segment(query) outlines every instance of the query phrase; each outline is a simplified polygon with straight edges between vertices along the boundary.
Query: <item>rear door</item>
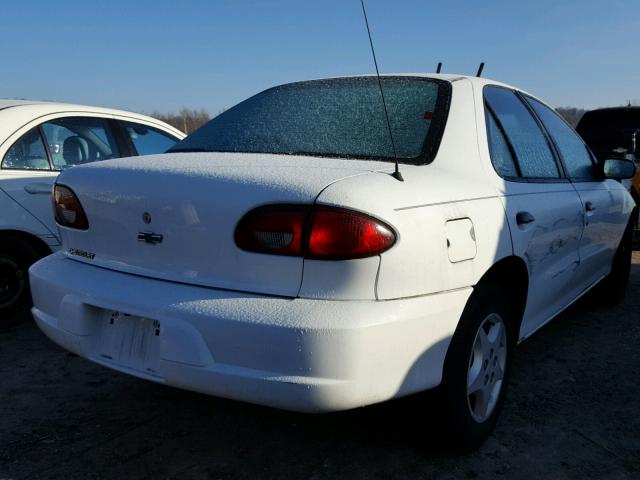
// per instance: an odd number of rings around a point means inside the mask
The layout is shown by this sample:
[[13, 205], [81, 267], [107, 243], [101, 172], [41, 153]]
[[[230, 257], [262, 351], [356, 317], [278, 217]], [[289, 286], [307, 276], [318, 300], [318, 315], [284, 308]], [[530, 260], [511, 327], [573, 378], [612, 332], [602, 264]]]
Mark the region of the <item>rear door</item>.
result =
[[34, 127], [17, 139], [8, 149], [0, 160], [0, 166], [2, 172], [0, 188], [30, 214], [41, 222], [52, 235], [56, 231], [51, 208], [51, 191], [52, 185], [58, 173], [52, 170], [42, 131], [39, 127]]
[[491, 158], [497, 173], [505, 179], [504, 205], [513, 245], [514, 254], [524, 259], [527, 264], [529, 275], [529, 292], [521, 330], [521, 337], [529, 335], [566, 306], [580, 292], [574, 281], [579, 264], [578, 248], [582, 231], [582, 206], [578, 195], [568, 179], [564, 178], [562, 168], [554, 154], [550, 140], [528, 107], [515, 92], [502, 87], [488, 86], [484, 88], [485, 113]]
[[628, 220], [623, 211], [625, 193], [611, 180], [603, 180], [597, 173], [595, 161], [582, 140], [560, 116], [545, 105], [530, 97], [525, 97], [545, 126], [563, 163], [566, 173], [580, 197], [583, 210], [584, 229], [579, 248], [580, 266], [578, 273], [579, 282], [586, 287], [596, 282], [610, 271], [614, 254]]
[[49, 120], [31, 129], [16, 140], [3, 156], [0, 166], [3, 172], [1, 188], [11, 197], [32, 215], [38, 219], [53, 234], [57, 236], [57, 228], [54, 221], [51, 204], [51, 189], [60, 171], [70, 167], [95, 161], [119, 157], [120, 153], [110, 120], [105, 118], [82, 116], [69, 116]]

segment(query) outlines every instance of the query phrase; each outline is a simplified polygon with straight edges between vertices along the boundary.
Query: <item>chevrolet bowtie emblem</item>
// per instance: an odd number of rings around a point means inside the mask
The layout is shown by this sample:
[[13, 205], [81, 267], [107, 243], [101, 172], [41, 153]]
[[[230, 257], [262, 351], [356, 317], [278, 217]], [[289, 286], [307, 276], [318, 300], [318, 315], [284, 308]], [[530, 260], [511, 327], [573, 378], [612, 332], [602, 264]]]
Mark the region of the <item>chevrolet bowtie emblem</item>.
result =
[[163, 239], [163, 235], [151, 232], [138, 232], [138, 241], [143, 242], [154, 245], [162, 243]]

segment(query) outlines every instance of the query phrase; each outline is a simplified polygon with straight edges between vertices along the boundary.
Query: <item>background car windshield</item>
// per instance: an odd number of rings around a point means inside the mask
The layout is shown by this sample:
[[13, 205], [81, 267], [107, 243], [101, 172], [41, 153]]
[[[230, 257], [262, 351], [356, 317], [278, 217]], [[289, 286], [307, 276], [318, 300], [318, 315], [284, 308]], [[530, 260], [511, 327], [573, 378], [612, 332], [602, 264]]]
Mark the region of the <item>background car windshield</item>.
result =
[[[226, 111], [174, 146], [169, 152], [192, 151], [241, 152], [312, 155], [393, 160], [394, 153], [389, 134], [377, 79], [373, 77], [356, 77], [295, 83], [273, 88], [256, 95]], [[411, 162], [428, 161], [426, 154], [429, 146], [438, 146], [448, 107], [448, 84], [438, 80], [409, 77], [383, 77], [382, 82], [397, 154], [400, 161]]]

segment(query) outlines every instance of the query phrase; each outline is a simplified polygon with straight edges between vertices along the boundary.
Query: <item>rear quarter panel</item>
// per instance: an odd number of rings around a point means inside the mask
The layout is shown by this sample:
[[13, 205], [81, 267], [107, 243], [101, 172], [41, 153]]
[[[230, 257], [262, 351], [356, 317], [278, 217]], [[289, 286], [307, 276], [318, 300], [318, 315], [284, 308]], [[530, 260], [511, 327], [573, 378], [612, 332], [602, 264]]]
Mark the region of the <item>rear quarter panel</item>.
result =
[[[384, 173], [377, 173], [343, 180], [332, 185], [320, 194], [317, 203], [348, 207], [368, 213], [381, 219], [396, 229], [398, 241], [390, 250], [382, 254], [375, 289], [376, 298], [383, 300], [430, 294], [474, 285], [491, 266], [504, 257], [512, 254], [512, 246], [503, 206], [493, 182], [487, 179], [488, 175], [479, 153], [474, 92], [470, 81], [464, 79], [453, 82], [450, 113], [437, 156], [431, 164], [419, 166], [401, 165], [400, 170], [404, 178], [403, 183]], [[473, 256], [460, 261], [449, 251], [454, 241], [466, 241], [466, 251], [476, 251]], [[464, 229], [450, 227], [449, 222], [468, 218], [472, 227], [465, 238], [448, 238], [454, 235], [465, 236]], [[467, 221], [456, 225], [468, 225]]]
[[[380, 264], [375, 287], [376, 299], [385, 300], [423, 295], [452, 290], [475, 285], [488, 269], [500, 259], [512, 254], [511, 240], [502, 204], [498, 196], [484, 195], [468, 198], [460, 190], [470, 191], [476, 183], [459, 179], [455, 182], [458, 187], [446, 188], [450, 181], [447, 174], [443, 174], [432, 167], [426, 166], [403, 171], [405, 180], [402, 184], [388, 175], [380, 174], [367, 178], [368, 190], [359, 199], [354, 193], [358, 188], [355, 184], [364, 180], [363, 176], [340, 182], [340, 191], [351, 190], [348, 198], [339, 198], [338, 188], [331, 188], [320, 196], [318, 203], [346, 206], [367, 212], [388, 223], [396, 230], [397, 242], [391, 249], [380, 256]], [[407, 189], [421, 187], [432, 195], [425, 195], [423, 203], [406, 203], [398, 205], [393, 193], [400, 195], [398, 184]], [[470, 258], [458, 261], [449, 251], [460, 241], [471, 242], [475, 245]], [[471, 229], [467, 232], [449, 228], [450, 222], [465, 219], [465, 226], [470, 221]], [[441, 202], [433, 197], [442, 196], [463, 198]], [[373, 198], [371, 192], [383, 192]], [[461, 235], [465, 238], [455, 238], [451, 235]], [[361, 267], [364, 274], [364, 262]]]

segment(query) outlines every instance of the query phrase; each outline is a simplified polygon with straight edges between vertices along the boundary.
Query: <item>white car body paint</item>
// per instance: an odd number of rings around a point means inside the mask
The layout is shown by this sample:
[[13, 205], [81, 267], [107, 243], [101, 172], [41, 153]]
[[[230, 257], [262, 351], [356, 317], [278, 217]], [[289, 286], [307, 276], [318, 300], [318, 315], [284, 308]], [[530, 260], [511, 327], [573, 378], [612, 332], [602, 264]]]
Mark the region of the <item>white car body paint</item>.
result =
[[[30, 269], [36, 323], [53, 341], [80, 355], [114, 369], [154, 381], [206, 393], [293, 410], [319, 412], [352, 408], [435, 387], [441, 382], [447, 349], [473, 288], [496, 263], [513, 255], [523, 260], [529, 272], [528, 298], [519, 337], [524, 338], [556, 315], [609, 272], [613, 256], [632, 211], [632, 198], [613, 182], [605, 181], [583, 193], [579, 184], [509, 182], [499, 177], [492, 165], [487, 143], [482, 88], [493, 81], [469, 77], [432, 75], [451, 82], [452, 94], [447, 124], [434, 162], [423, 166], [400, 165], [404, 183], [391, 178], [392, 164], [382, 162], [254, 154], [184, 153], [92, 164], [65, 171], [58, 181], [74, 189], [90, 220], [88, 232], [60, 227], [64, 250], [37, 263]], [[234, 226], [248, 210], [269, 203], [315, 203], [366, 212], [392, 226], [398, 236], [396, 244], [379, 256], [347, 261], [327, 261], [249, 253], [234, 246]], [[153, 360], [133, 359], [124, 351], [115, 351], [103, 336], [105, 321], [115, 312], [127, 313], [139, 325], [160, 322], [159, 339], [149, 339]], [[137, 232], [147, 230], [164, 234], [163, 243], [149, 246], [136, 240]], [[606, 203], [588, 218], [581, 199], [589, 194]], [[521, 228], [514, 219], [524, 207], [541, 223]], [[143, 223], [143, 212], [151, 213], [152, 223]]]
[[[0, 189], [0, 210], [2, 214], [0, 217], [0, 230], [20, 231], [39, 238], [43, 241], [53, 250], [59, 247], [60, 243], [56, 235], [47, 226], [28, 210]], [[48, 215], [51, 216], [50, 195], [46, 198], [49, 205], [49, 210]]]
[[[32, 266], [30, 279], [35, 303], [34, 316], [42, 331], [64, 348], [104, 365], [150, 380], [210, 394], [299, 411], [318, 412], [352, 408], [419, 391], [438, 384], [441, 380], [442, 364], [451, 333], [471, 292], [471, 288], [435, 295], [383, 302], [373, 300], [340, 301], [293, 299], [192, 286], [135, 276], [76, 262], [57, 253]], [[104, 346], [96, 342], [95, 334], [101, 326], [100, 316], [112, 310], [160, 321], [162, 331], [158, 374], [122, 365], [118, 366], [102, 356]]]
[[[51, 189], [60, 171], [0, 169], [0, 232], [9, 230], [39, 237], [54, 251], [61, 246], [51, 208]], [[0, 163], [9, 149], [26, 133], [33, 128], [51, 120], [69, 117], [85, 117], [121, 120], [156, 128], [179, 139], [184, 138], [184, 133], [159, 120], [140, 114], [107, 108], [47, 102], [39, 102], [19, 100], [0, 100]]]

